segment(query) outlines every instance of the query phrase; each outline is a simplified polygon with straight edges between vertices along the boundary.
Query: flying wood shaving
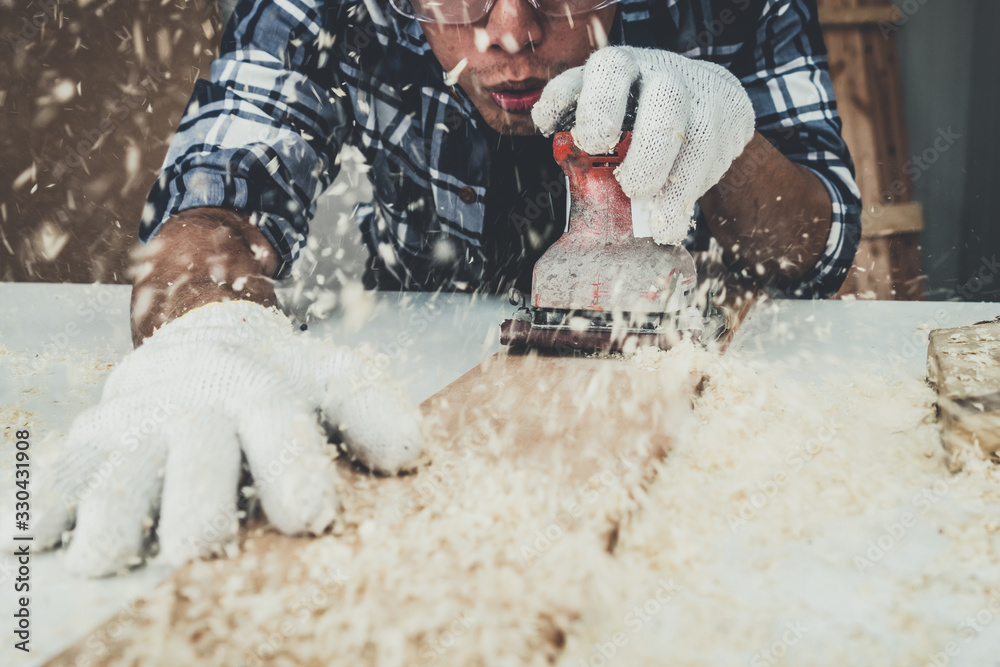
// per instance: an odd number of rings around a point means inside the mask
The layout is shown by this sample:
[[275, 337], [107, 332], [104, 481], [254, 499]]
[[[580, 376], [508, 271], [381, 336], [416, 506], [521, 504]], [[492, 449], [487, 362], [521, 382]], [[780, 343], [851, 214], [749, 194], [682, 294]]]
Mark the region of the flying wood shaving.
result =
[[468, 64], [468, 58], [462, 58], [456, 66], [445, 74], [444, 83], [449, 86], [453, 86], [457, 84], [460, 76]]

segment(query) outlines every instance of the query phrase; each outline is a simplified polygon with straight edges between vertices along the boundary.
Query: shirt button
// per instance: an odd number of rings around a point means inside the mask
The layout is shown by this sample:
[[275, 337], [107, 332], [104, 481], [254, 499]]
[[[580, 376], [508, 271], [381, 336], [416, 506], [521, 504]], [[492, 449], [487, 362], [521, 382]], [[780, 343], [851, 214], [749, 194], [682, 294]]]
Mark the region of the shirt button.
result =
[[476, 195], [474, 191], [471, 187], [464, 187], [459, 190], [458, 195], [460, 200], [464, 203], [469, 204], [473, 203], [476, 199]]

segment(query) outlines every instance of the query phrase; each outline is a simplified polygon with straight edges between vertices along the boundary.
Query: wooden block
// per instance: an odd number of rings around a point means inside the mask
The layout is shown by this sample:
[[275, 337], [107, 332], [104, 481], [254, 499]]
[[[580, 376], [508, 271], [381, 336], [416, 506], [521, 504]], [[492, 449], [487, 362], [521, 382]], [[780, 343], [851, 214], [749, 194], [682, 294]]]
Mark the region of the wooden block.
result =
[[957, 448], [971, 446], [996, 459], [1000, 448], [1000, 319], [964, 327], [935, 330], [931, 332], [928, 351], [928, 378], [938, 391], [938, 411], [943, 444], [952, 455], [952, 469], [960, 467], [954, 456]]
[[869, 207], [862, 212], [862, 232], [863, 238], [874, 238], [904, 233], [921, 233], [924, 227], [923, 208], [919, 202], [906, 202], [902, 203]]

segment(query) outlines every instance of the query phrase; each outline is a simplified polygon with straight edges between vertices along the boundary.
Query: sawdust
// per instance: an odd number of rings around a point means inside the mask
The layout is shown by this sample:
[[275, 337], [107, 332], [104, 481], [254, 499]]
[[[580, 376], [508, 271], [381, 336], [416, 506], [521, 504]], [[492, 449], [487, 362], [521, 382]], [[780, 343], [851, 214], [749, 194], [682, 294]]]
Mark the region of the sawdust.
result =
[[[32, 455], [46, 457], [56, 454], [57, 441], [63, 435], [73, 416], [96, 401], [99, 389], [121, 352], [110, 348], [94, 351], [82, 351], [74, 348], [40, 353], [29, 353], [11, 350], [0, 344], [0, 377], [11, 385], [4, 387], [7, 399], [0, 404], [0, 422], [4, 436], [0, 443], [0, 469], [6, 473], [13, 470], [13, 455], [15, 439], [6, 436], [14, 429], [27, 429], [32, 433]], [[0, 496], [0, 506], [9, 505], [11, 498], [8, 493]], [[0, 476], [0, 481], [7, 482], [9, 478]]]
[[785, 639], [788, 622], [803, 633], [781, 649], [789, 665], [923, 664], [953, 640], [963, 619], [987, 607], [1000, 591], [1000, 469], [972, 452], [964, 473], [949, 475], [933, 415], [935, 394], [920, 381], [894, 382], [866, 374], [818, 387], [729, 359], [715, 364], [709, 385], [695, 408], [696, 421], [675, 444], [652, 489], [644, 517], [622, 536], [621, 558], [634, 558], [638, 566], [673, 578], [682, 589], [675, 601], [650, 621], [641, 638], [618, 650], [622, 664], [653, 664], [668, 651], [675, 664], [734, 664], [758, 657]]
[[[987, 633], [962, 634], [961, 620], [989, 607], [992, 593], [1000, 596], [1000, 469], [972, 454], [961, 474], [949, 475], [933, 418], [933, 394], [923, 383], [863, 375], [817, 386], [730, 358], [720, 360], [683, 346], [669, 353], [643, 351], [625, 361], [670, 383], [700, 367], [711, 376], [652, 485], [612, 484], [594, 491], [601, 498], [570, 519], [547, 474], [483, 455], [504, 448], [494, 432], [457, 453], [437, 451], [411, 492], [386, 499], [373, 491], [392, 483], [341, 469], [344, 518], [332, 535], [304, 543], [293, 560], [268, 553], [270, 534], [258, 531], [246, 545], [238, 573], [218, 582], [230, 562], [198, 562], [142, 605], [142, 621], [129, 628], [108, 664], [572, 665], [625, 664], [676, 664], [915, 665], [957, 640], [973, 665]], [[607, 524], [608, 512], [626, 516], [613, 550], [595, 537]], [[260, 585], [281, 579], [281, 587]]]
[[[16, 443], [15, 431], [32, 428], [38, 421], [36, 414], [23, 408], [19, 403], [11, 405], [0, 405], [0, 437], [3, 443], [9, 443], [5, 446], [0, 445], [0, 453], [5, 454], [12, 453], [14, 449], [12, 443]], [[0, 460], [0, 479], [5, 483], [10, 482], [7, 473], [14, 470], [15, 460], [14, 455], [4, 455]]]

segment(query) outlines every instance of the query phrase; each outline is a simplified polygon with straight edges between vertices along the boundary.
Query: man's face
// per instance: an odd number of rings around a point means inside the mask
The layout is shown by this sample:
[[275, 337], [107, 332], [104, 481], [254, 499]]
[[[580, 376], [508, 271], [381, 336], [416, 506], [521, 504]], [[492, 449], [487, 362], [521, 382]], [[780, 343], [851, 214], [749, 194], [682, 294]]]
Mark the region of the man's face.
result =
[[446, 72], [455, 71], [463, 59], [467, 60], [456, 79], [490, 127], [501, 133], [526, 136], [537, 133], [529, 112], [548, 81], [565, 70], [584, 64], [591, 52], [605, 44], [616, 9], [616, 5], [567, 18], [550, 17], [536, 10], [525, 0], [497, 0], [489, 14], [473, 25], [447, 25], [422, 22], [421, 26], [431, 48]]

